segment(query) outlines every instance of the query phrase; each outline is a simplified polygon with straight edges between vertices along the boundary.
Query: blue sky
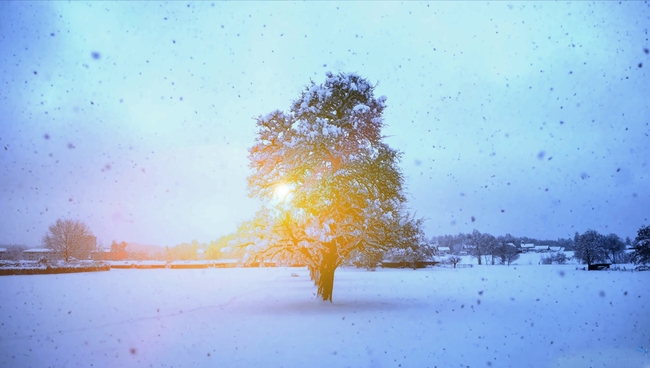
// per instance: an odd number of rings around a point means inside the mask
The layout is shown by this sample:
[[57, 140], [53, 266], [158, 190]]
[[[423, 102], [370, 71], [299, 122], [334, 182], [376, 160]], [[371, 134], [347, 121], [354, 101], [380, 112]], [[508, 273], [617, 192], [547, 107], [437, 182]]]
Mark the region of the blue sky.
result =
[[387, 142], [404, 152], [403, 165], [412, 210], [427, 218], [427, 235], [478, 231], [553, 239], [592, 229], [634, 238], [637, 228], [650, 222], [650, 79], [649, 4], [640, 2], [496, 2], [169, 2], [0, 2], [0, 242], [39, 246], [41, 237], [58, 217], [83, 220], [106, 246], [113, 240], [170, 246], [193, 238], [206, 243], [232, 231], [261, 205], [246, 196], [247, 150], [254, 141], [254, 117], [277, 109], [286, 110], [306, 83], [324, 81], [326, 71], [356, 72], [377, 84], [376, 94], [388, 96], [385, 117]]

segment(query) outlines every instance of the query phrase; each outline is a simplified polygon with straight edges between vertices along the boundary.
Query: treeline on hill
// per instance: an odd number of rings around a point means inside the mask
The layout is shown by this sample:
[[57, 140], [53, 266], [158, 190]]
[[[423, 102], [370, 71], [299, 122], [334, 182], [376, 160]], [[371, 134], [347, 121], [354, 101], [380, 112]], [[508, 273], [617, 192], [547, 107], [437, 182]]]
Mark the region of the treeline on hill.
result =
[[[566, 251], [573, 251], [576, 259], [585, 264], [591, 264], [604, 262], [616, 264], [633, 262], [639, 264], [650, 264], [650, 253], [646, 248], [650, 247], [650, 226], [642, 226], [634, 241], [628, 237], [624, 240], [615, 234], [603, 235], [594, 230], [588, 230], [581, 234], [576, 232], [573, 238], [541, 239], [524, 236], [518, 237], [510, 234], [495, 236], [475, 230], [471, 233], [450, 235], [433, 236], [427, 241], [414, 242], [411, 246], [403, 244], [383, 250], [359, 251], [352, 252], [344, 263], [351, 266], [372, 269], [383, 263], [400, 264], [411, 267], [431, 261], [441, 261], [456, 264], [462, 260], [457, 256], [467, 255], [472, 256], [480, 264], [510, 264], [518, 259], [522, 251], [522, 244], [531, 244], [562, 248]], [[199, 260], [242, 259], [247, 249], [230, 246], [235, 242], [237, 235], [233, 233], [221, 237], [208, 243], [201, 243], [195, 240], [168, 247], [154, 254], [131, 250], [125, 242], [118, 243], [114, 241], [111, 246], [112, 260], [163, 260], [168, 261]], [[570, 260], [564, 253], [551, 251], [541, 258], [542, 263], [548, 264], [555, 263], [562, 264]], [[634, 252], [626, 253], [625, 248], [634, 248]], [[450, 250], [439, 251], [446, 248]]]
[[228, 234], [208, 243], [200, 243], [194, 239], [189, 243], [182, 243], [172, 247], [165, 247], [165, 260], [171, 261], [178, 260], [199, 260], [203, 259], [208, 260], [213, 260], [239, 258], [243, 255], [242, 251], [237, 252], [236, 250], [232, 251], [228, 246], [229, 242], [235, 239], [235, 234]]
[[201, 243], [194, 239], [188, 243], [184, 242], [173, 246], [157, 247], [161, 249], [143, 249], [140, 247], [135, 247], [123, 241], [119, 242], [113, 241], [109, 252], [105, 256], [106, 260], [133, 260], [138, 261], [147, 260], [170, 261], [205, 260], [237, 259], [242, 257], [243, 251], [236, 249], [232, 250], [228, 249], [228, 243], [235, 238], [235, 234], [228, 234], [208, 243]]
[[[563, 247], [567, 250], [573, 250], [574, 241], [570, 238], [559, 238], [555, 240], [540, 239], [523, 236], [519, 237], [508, 234], [500, 236], [493, 236], [487, 233], [479, 233], [479, 234], [488, 238], [494, 238], [494, 241], [505, 244], [512, 243], [515, 247], [520, 248], [522, 244], [540, 244]], [[477, 230], [468, 234], [460, 233], [456, 235], [444, 235], [432, 237], [432, 241], [438, 245], [436, 246], [449, 247], [452, 254], [461, 254], [466, 246], [470, 241]], [[629, 241], [629, 236], [626, 240]]]
[[[348, 265], [372, 269], [383, 263], [403, 264], [410, 267], [436, 260], [450, 263], [455, 265], [461, 261], [460, 255], [470, 255], [481, 264], [509, 264], [518, 259], [522, 249], [522, 244], [532, 244], [563, 248], [564, 251], [574, 251], [574, 258], [587, 265], [606, 262], [614, 264], [629, 263], [644, 265], [650, 264], [650, 226], [642, 226], [633, 241], [628, 237], [624, 240], [615, 234], [603, 235], [594, 230], [588, 230], [581, 234], [576, 232], [573, 238], [559, 238], [555, 240], [539, 239], [524, 236], [519, 237], [508, 234], [501, 236], [495, 236], [475, 230], [471, 233], [463, 234], [434, 236], [427, 240], [420, 239], [409, 244], [399, 244], [384, 250], [356, 251], [350, 253], [344, 263]], [[234, 232], [207, 243], [200, 243], [195, 240], [149, 252], [130, 248], [129, 243], [113, 241], [109, 252], [103, 251], [103, 257], [95, 260], [155, 260], [164, 261], [242, 259], [247, 249], [231, 245], [237, 242], [237, 236]], [[3, 244], [0, 248], [0, 259], [17, 261], [23, 258], [22, 252], [28, 248], [23, 245]], [[543, 264], [555, 263], [562, 264], [570, 259], [562, 252], [550, 252], [540, 258]]]
[[[442, 247], [449, 248], [448, 253], [454, 255], [469, 255], [477, 259], [478, 264], [509, 264], [518, 258], [520, 253], [524, 250], [526, 244], [548, 247], [552, 251], [541, 257], [542, 263], [547, 264], [555, 263], [562, 264], [569, 260], [564, 251], [574, 251], [573, 257], [582, 263], [589, 265], [600, 263], [628, 263], [645, 264], [650, 263], [648, 252], [650, 233], [650, 227], [642, 226], [633, 242], [629, 237], [624, 240], [615, 234], [604, 235], [590, 229], [581, 234], [576, 232], [573, 238], [558, 238], [557, 240], [539, 239], [527, 237], [516, 237], [509, 234], [502, 236], [495, 236], [475, 230], [470, 234], [445, 235], [433, 237], [431, 241], [436, 244], [438, 250]], [[625, 253], [626, 248], [632, 249], [633, 252]], [[553, 252], [554, 247], [557, 251]]]
[[[371, 269], [383, 262], [402, 262], [412, 264], [432, 260], [436, 257], [438, 261], [447, 262], [456, 266], [462, 259], [458, 256], [467, 255], [472, 256], [480, 264], [510, 264], [518, 259], [527, 244], [548, 247], [548, 252], [542, 255], [541, 260], [542, 264], [564, 264], [570, 259], [564, 251], [570, 251], [574, 253], [573, 257], [584, 264], [609, 263], [615, 264], [625, 263], [646, 264], [650, 263], [650, 226], [643, 226], [639, 229], [637, 237], [633, 241], [628, 237], [624, 240], [615, 234], [601, 234], [594, 230], [588, 230], [581, 234], [576, 232], [573, 238], [559, 238], [555, 240], [540, 239], [523, 236], [517, 237], [510, 234], [495, 236], [475, 230], [471, 233], [463, 234], [435, 236], [418, 247], [403, 247], [368, 253], [353, 253], [348, 263]], [[634, 250], [626, 254], [625, 249]]]

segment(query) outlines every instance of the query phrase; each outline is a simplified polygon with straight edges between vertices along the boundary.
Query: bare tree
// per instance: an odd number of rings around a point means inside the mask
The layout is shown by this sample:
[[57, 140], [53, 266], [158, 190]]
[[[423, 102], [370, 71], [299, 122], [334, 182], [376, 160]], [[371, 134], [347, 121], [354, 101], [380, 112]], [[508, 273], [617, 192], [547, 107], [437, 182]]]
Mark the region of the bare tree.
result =
[[495, 265], [495, 260], [498, 256], [499, 250], [499, 242], [495, 236], [485, 233], [483, 235], [483, 239], [485, 246], [485, 259], [486, 265], [488, 262], [488, 254], [490, 257], [490, 261], [491, 265]]
[[481, 265], [482, 263], [482, 258], [484, 258], [487, 265], [488, 259], [488, 255], [492, 255], [492, 264], [494, 264], [495, 246], [497, 242], [495, 237], [489, 234], [485, 233], [481, 233], [475, 229], [472, 233], [467, 235], [468, 245], [470, 246], [469, 253], [478, 260], [478, 264]]
[[13, 244], [0, 244], [0, 248], [5, 248], [6, 252], [3, 259], [16, 261], [21, 259], [22, 257], [22, 252], [26, 249], [28, 248], [23, 245]]
[[458, 256], [454, 255], [453, 255], [448, 258], [447, 259], [448, 262], [453, 265], [454, 268], [456, 268], [456, 265], [462, 261], [462, 258]]
[[501, 262], [503, 264], [507, 264], [508, 266], [513, 262], [520, 258], [520, 254], [518, 250], [515, 246], [507, 244], [503, 244], [500, 248], [500, 252]]
[[67, 262], [72, 258], [81, 259], [87, 259], [96, 245], [96, 238], [91, 232], [85, 223], [75, 220], [63, 219], [65, 220], [58, 219], [55, 224], [50, 226], [48, 231], [42, 240], [45, 247], [54, 251]]
[[584, 234], [576, 236], [574, 258], [579, 260], [588, 265], [591, 265], [606, 259], [607, 255], [607, 251], [603, 245], [603, 241], [604, 237], [595, 230], [587, 230]]
[[481, 265], [482, 263], [482, 259], [484, 252], [482, 241], [482, 234], [478, 230], [474, 229], [472, 233], [467, 235], [467, 242], [469, 246], [469, 254], [478, 259], [478, 264]]
[[625, 249], [625, 243], [617, 235], [612, 233], [612, 234], [603, 237], [603, 245], [607, 253], [607, 257], [612, 264], [620, 263], [619, 258], [623, 253]]

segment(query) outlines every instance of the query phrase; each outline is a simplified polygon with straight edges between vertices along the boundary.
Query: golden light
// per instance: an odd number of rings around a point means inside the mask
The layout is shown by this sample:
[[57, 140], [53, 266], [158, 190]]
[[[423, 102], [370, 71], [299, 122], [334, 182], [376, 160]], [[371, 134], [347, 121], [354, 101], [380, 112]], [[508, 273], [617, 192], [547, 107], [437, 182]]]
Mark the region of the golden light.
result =
[[285, 200], [285, 199], [291, 191], [291, 187], [285, 184], [280, 184], [275, 187], [275, 195], [277, 199], [281, 200]]

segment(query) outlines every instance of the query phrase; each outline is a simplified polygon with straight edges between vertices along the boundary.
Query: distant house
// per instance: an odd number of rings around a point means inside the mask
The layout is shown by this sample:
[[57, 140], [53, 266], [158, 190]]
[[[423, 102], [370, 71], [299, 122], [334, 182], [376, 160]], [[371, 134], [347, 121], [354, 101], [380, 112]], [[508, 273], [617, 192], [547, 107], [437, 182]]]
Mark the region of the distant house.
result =
[[521, 243], [521, 245], [520, 247], [522, 252], [526, 252], [531, 251], [535, 248], [535, 244], [531, 243]]
[[197, 260], [204, 260], [205, 258], [205, 249], [197, 249]]
[[439, 246], [437, 247], [438, 253], [438, 254], [443, 255], [449, 254], [450, 252], [450, 247]]
[[6, 248], [0, 248], [0, 260], [4, 260], [8, 258], [8, 252]]
[[221, 260], [217, 260], [210, 262], [215, 266], [213, 267], [222, 268], [232, 268], [237, 267], [239, 263], [239, 259], [219, 259]]
[[558, 246], [550, 246], [549, 249], [550, 251], [555, 252], [562, 252], [566, 249], [564, 247]]
[[23, 251], [22, 255], [24, 260], [34, 261], [38, 261], [43, 258], [49, 261], [57, 260], [56, 252], [50, 249], [36, 248], [34, 249], [28, 249]]
[[534, 251], [539, 253], [546, 252], [549, 250], [549, 246], [547, 245], [535, 245], [533, 249]]

